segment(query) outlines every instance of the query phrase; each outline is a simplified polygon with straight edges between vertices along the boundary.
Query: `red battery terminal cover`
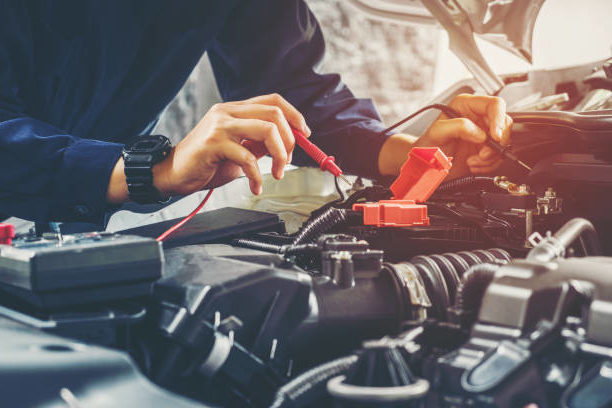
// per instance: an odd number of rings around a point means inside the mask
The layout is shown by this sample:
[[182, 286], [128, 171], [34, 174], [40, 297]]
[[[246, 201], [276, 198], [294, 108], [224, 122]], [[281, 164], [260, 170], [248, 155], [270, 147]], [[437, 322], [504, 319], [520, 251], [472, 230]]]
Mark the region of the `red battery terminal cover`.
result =
[[0, 223], [0, 244], [8, 245], [12, 245], [12, 240], [15, 236], [15, 230], [13, 225], [11, 224]]
[[448, 157], [438, 148], [413, 147], [410, 152], [407, 159], [401, 169], [400, 174], [390, 187], [393, 194], [393, 199], [369, 203], [362, 203], [353, 205], [353, 210], [363, 212], [363, 225], [374, 225], [380, 227], [426, 226], [430, 224], [426, 205], [420, 204], [427, 200], [448, 174], [452, 165], [452, 158]]

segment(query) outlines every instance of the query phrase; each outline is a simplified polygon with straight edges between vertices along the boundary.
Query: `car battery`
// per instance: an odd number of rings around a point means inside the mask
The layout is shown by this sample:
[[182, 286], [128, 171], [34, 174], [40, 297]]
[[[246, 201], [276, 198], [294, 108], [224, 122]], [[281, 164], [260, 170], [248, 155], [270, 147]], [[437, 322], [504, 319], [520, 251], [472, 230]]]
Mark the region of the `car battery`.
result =
[[18, 299], [39, 308], [58, 308], [66, 306], [96, 303], [149, 295], [151, 287], [151, 283], [161, 277], [163, 264], [162, 244], [150, 238], [101, 232], [93, 232], [73, 235], [45, 234], [41, 237], [31, 236], [15, 239], [11, 245], [0, 245], [0, 292], [5, 296]]

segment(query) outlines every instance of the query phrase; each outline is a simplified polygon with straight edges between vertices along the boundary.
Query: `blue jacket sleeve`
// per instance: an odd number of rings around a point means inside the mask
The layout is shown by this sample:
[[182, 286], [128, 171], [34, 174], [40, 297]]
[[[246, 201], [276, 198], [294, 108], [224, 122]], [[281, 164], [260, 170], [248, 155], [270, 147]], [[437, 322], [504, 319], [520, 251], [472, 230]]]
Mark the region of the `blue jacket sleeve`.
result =
[[44, 122], [0, 109], [0, 161], [3, 166], [0, 178], [0, 212], [35, 221], [75, 221], [103, 223], [106, 206], [106, 192], [111, 172], [121, 153], [122, 145], [74, 137]]
[[2, 5], [2, 9], [8, 13], [0, 31], [3, 39], [0, 45], [0, 134], [0, 162], [2, 166], [0, 173], [0, 213], [40, 222], [55, 221], [76, 221], [102, 223], [106, 208], [106, 192], [111, 172], [121, 153], [122, 145], [78, 138], [65, 131], [32, 116], [23, 100], [27, 87], [40, 86], [34, 79], [34, 63], [28, 34], [31, 30], [29, 20], [18, 3]]
[[[321, 29], [315, 17], [303, 0], [268, 0], [260, 1], [242, 2], [229, 17], [224, 28], [208, 52], [222, 97], [226, 100], [237, 100], [277, 91], [303, 113], [313, 133], [313, 141], [329, 154], [333, 154], [345, 172], [374, 177], [378, 176], [378, 154], [386, 138], [380, 134], [384, 127], [371, 100], [356, 98], [336, 74], [320, 74], [317, 69], [324, 55], [324, 41]], [[293, 161], [301, 165], [313, 165], [312, 161], [297, 149]]]
[[7, 56], [6, 49], [0, 49], [0, 64], [4, 66], [0, 73], [0, 162], [2, 166], [0, 173], [0, 212], [25, 219], [42, 222], [51, 221], [77, 221], [103, 223], [106, 206], [106, 191], [111, 172], [121, 153], [122, 145], [78, 138], [47, 123], [28, 116], [19, 98], [19, 88], [11, 73], [15, 71], [12, 62]]

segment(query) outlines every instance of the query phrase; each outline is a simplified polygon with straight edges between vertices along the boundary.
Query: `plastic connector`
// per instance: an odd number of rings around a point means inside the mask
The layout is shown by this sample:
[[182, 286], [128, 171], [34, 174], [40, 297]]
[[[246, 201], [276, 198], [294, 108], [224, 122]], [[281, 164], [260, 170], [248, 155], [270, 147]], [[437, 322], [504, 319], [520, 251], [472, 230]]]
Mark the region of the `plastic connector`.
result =
[[390, 187], [395, 199], [402, 200], [411, 200], [417, 202], [426, 202], [435, 190], [447, 176], [452, 165], [452, 159], [447, 157], [439, 148], [423, 148], [415, 147], [410, 152], [408, 158], [403, 165], [397, 178]]
[[379, 227], [400, 227], [420, 225], [425, 226], [429, 225], [430, 221], [427, 212], [427, 206], [422, 204], [417, 204], [413, 201], [407, 200], [385, 200], [374, 203], [355, 204], [352, 209], [363, 212], [363, 221], [364, 225], [375, 225]]
[[353, 205], [353, 210], [363, 212], [363, 225], [374, 225], [380, 227], [428, 226], [430, 222], [426, 205], [418, 204], [426, 201], [448, 174], [452, 165], [452, 158], [447, 157], [439, 148], [421, 148], [415, 147], [410, 152], [408, 158], [401, 168], [400, 174], [391, 186], [394, 196], [392, 200], [385, 200], [374, 203], [362, 203]]
[[15, 236], [15, 230], [13, 225], [12, 224], [8, 224], [0, 223], [0, 244], [6, 245], [10, 245], [12, 244], [12, 240]]

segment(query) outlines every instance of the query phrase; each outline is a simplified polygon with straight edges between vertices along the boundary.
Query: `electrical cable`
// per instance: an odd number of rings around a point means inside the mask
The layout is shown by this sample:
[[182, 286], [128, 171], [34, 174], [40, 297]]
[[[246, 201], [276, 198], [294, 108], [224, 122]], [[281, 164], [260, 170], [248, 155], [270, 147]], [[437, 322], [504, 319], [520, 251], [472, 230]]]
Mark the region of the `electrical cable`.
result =
[[459, 117], [460, 115], [452, 108], [446, 105], [442, 104], [432, 104], [424, 107], [420, 109], [390, 126], [381, 132], [380, 133], [384, 135], [390, 131], [400, 126], [422, 113], [428, 110], [435, 109], [439, 110], [445, 114], [450, 117]]
[[327, 210], [315, 218], [306, 223], [295, 237], [291, 245], [297, 245], [309, 243], [314, 241], [321, 235], [328, 232], [335, 227], [344, 223], [347, 222], [348, 216], [347, 210], [334, 208], [332, 207]]
[[[478, 222], [467, 217], [464, 214], [441, 203], [433, 202], [427, 202], [429, 207], [440, 211], [449, 216], [457, 220], [460, 224], [469, 226], [475, 228], [480, 231], [483, 236], [486, 240], [485, 242], [491, 243], [494, 245], [502, 246], [508, 248], [512, 247], [507, 244], [501, 244], [487, 231], [485, 227]], [[512, 248], [514, 250], [521, 250], [521, 248]], [[503, 222], [499, 224], [504, 225]], [[500, 222], [498, 221], [492, 221], [495, 222]]]
[[341, 208], [345, 200], [345, 196], [338, 182], [338, 178], [335, 178], [334, 181], [337, 192], [339, 194], [339, 198], [334, 200], [327, 203], [315, 210], [311, 212], [311, 215], [307, 221], [309, 221], [315, 218], [320, 214], [321, 214], [328, 209], [332, 207], [337, 208]]
[[378, 201], [391, 198], [392, 194], [391, 190], [385, 187], [374, 185], [375, 186], [366, 187], [355, 192], [345, 199], [343, 195], [341, 199], [339, 199], [329, 202], [317, 209], [312, 211], [311, 215], [305, 224], [313, 220], [330, 208], [338, 208], [351, 209], [356, 202], [362, 199], [369, 201]]
[[[424, 107], [403, 119], [399, 121], [382, 131], [381, 134], [386, 134], [390, 131], [400, 126], [416, 116], [430, 109], [436, 109], [442, 112], [450, 118], [459, 118], [463, 116], [459, 112], [447, 105], [441, 104], [432, 104]], [[489, 136], [486, 137], [485, 144], [493, 149], [507, 159], [520, 166], [531, 173], [531, 168], [517, 157], [514, 153], [509, 150], [509, 146], [504, 146], [494, 140]]]
[[476, 187], [480, 188], [485, 187], [494, 187], [494, 177], [484, 176], [478, 176], [471, 175], [443, 182], [436, 190], [436, 193], [440, 193], [453, 192], [458, 190], [462, 191], [467, 188], [471, 188]]
[[215, 189], [210, 189], [202, 201], [191, 213], [164, 232], [156, 238], [156, 241], [161, 242], [165, 240], [184, 225], [196, 215], [205, 205], [207, 201], [208, 201], [214, 190]]
[[340, 197], [337, 201], [342, 202], [345, 200], [345, 196], [344, 193], [341, 188], [338, 181], [338, 177], [334, 177], [334, 181], [335, 187]]
[[301, 407], [309, 405], [315, 400], [326, 393], [326, 386], [328, 379], [332, 378], [349, 370], [358, 361], [358, 356], [353, 355], [339, 358], [315, 367], [306, 371], [286, 384], [279, 388], [270, 406], [272, 408], [295, 407]]

